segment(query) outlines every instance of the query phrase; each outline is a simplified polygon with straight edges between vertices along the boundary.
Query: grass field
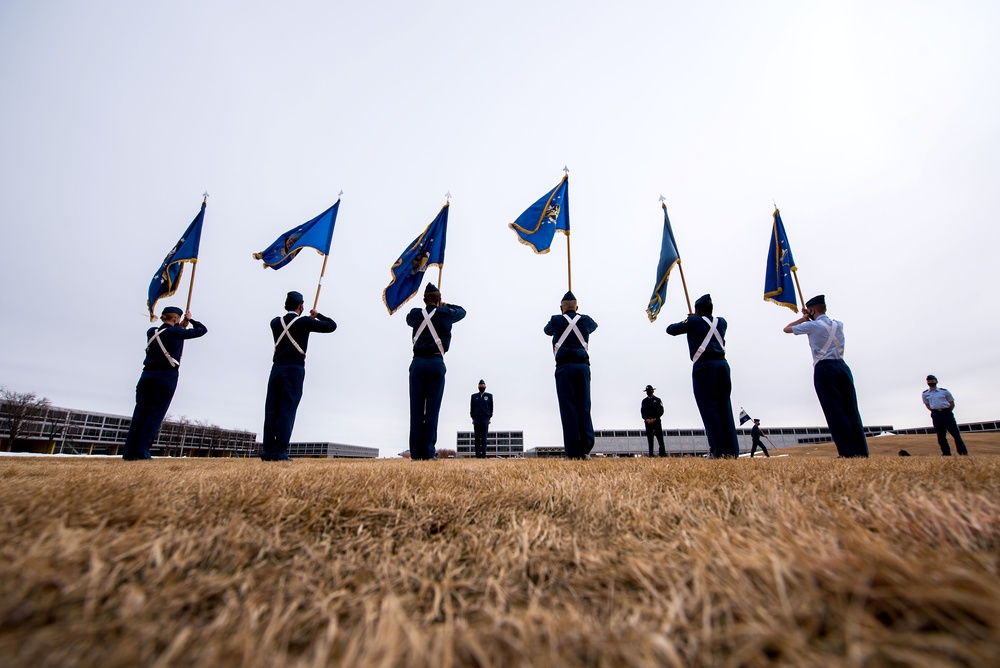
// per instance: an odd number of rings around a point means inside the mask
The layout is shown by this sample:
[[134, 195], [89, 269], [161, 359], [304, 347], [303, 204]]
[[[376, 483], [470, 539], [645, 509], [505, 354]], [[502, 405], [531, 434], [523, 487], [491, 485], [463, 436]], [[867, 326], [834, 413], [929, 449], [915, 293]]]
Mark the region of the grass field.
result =
[[984, 666], [1000, 664], [1000, 460], [998, 435], [976, 435], [968, 441], [974, 457], [942, 459], [931, 436], [873, 438], [873, 455], [907, 449], [916, 457], [876, 456], [866, 460], [832, 460], [829, 446], [782, 450], [790, 457], [731, 461], [692, 459], [449, 461], [432, 462], [299, 460], [288, 464], [241, 460], [155, 460], [151, 462], [33, 457], [0, 459], [0, 664], [7, 666], [530, 666], [756, 666]]

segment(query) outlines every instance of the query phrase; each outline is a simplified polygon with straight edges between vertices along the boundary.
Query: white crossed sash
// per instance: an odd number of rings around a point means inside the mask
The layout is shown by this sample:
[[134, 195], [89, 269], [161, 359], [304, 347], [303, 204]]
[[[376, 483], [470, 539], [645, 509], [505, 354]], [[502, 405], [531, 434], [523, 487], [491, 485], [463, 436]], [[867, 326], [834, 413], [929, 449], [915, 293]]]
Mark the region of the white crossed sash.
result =
[[283, 331], [275, 341], [275, 349], [282, 339], [286, 337], [297, 351], [304, 356], [306, 355], [305, 351], [302, 348], [292, 336], [290, 332], [291, 327], [298, 319], [305, 317], [304, 314], [300, 314], [286, 323], [283, 317], [280, 319], [282, 325]]
[[554, 356], [556, 356], [559, 350], [566, 340], [571, 332], [575, 334], [577, 338], [580, 342], [584, 350], [588, 350], [588, 344], [577, 327], [576, 323], [581, 316], [578, 313], [575, 318], [571, 318], [569, 315], [563, 314], [563, 317], [568, 321], [568, 326], [563, 332], [559, 339], [553, 347]]
[[706, 350], [713, 337], [717, 339], [724, 352], [725, 350], [725, 344], [723, 339], [717, 328], [718, 321], [702, 316], [702, 319], [708, 324], [710, 328], [703, 341], [692, 358], [692, 362], [697, 362], [698, 360]]
[[840, 321], [832, 321], [829, 325], [821, 319], [814, 321], [823, 326], [827, 335], [827, 339], [822, 349], [814, 356], [814, 365], [824, 358], [827, 354], [831, 347], [835, 345], [837, 356], [835, 359], [842, 359], [843, 355], [843, 347], [837, 340], [836, 335], [838, 330], [841, 325]]
[[426, 308], [420, 310], [423, 317], [423, 321], [419, 326], [413, 336], [412, 342], [415, 346], [424, 329], [427, 329], [431, 335], [436, 345], [442, 356], [444, 356], [445, 352], [442, 342], [432, 322], [431, 317]]
[[161, 333], [164, 329], [157, 329], [147, 343], [147, 350], [154, 340], [158, 344], [161, 351], [172, 368], [175, 368], [179, 366], [179, 361], [175, 360], [167, 351], [165, 346], [160, 338]]

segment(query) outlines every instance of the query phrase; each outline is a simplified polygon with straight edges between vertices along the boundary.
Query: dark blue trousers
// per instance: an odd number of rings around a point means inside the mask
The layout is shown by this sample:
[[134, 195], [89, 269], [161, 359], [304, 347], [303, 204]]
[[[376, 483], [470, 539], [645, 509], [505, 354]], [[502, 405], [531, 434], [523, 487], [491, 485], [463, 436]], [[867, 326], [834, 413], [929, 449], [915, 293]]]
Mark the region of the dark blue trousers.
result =
[[939, 446], [943, 455], [951, 456], [951, 451], [947, 439], [946, 434], [950, 433], [955, 441], [957, 451], [959, 455], [968, 455], [968, 451], [964, 443], [952, 410], [948, 409], [941, 411], [931, 411], [932, 421], [936, 431]]
[[178, 370], [143, 370], [136, 387], [136, 403], [126, 440], [123, 456], [125, 460], [151, 459], [149, 450], [156, 438], [167, 412], [178, 382]]
[[442, 357], [435, 356], [430, 358], [414, 357], [409, 368], [410, 423], [409, 446], [411, 459], [416, 460], [434, 459], [436, 455], [436, 445], [439, 414], [444, 392], [446, 368]]
[[269, 377], [266, 396], [261, 459], [265, 461], [289, 461], [288, 449], [298, 406], [302, 396], [305, 373], [305, 366], [274, 364]]
[[739, 450], [731, 402], [731, 372], [727, 360], [700, 360], [692, 366], [692, 379], [694, 394], [705, 429], [710, 451], [713, 457], [738, 457]]
[[473, 421], [474, 427], [474, 446], [476, 458], [486, 458], [489, 420], [488, 418], [478, 418]]
[[841, 457], [867, 457], [869, 453], [858, 405], [853, 376], [847, 364], [842, 360], [821, 360], [814, 366], [814, 386], [833, 440]]
[[555, 374], [556, 387], [563, 433], [565, 456], [572, 459], [584, 458], [594, 447], [595, 437], [591, 414], [591, 394], [590, 389], [591, 373], [589, 364], [563, 364], [556, 367]]

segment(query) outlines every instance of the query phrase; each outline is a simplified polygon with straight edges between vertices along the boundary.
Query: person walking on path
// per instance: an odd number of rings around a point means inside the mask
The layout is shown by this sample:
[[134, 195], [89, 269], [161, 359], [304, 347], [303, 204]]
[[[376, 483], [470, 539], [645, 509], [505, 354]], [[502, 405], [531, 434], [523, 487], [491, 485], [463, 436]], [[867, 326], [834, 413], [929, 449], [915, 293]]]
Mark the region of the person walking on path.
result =
[[757, 419], [753, 419], [753, 427], [751, 428], [752, 446], [749, 457], [753, 458], [757, 448], [759, 447], [763, 452], [765, 456], [769, 458], [770, 456], [768, 451], [761, 440], [761, 436], [764, 435], [759, 426], [761, 420]]

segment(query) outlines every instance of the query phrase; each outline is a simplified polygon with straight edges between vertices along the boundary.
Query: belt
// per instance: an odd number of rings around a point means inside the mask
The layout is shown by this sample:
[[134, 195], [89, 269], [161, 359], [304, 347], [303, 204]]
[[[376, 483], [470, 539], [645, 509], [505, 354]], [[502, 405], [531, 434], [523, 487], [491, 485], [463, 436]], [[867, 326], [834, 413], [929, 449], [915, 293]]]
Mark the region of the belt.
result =
[[953, 409], [947, 408], [941, 408], [939, 409], [932, 409], [933, 412], [948, 412], [952, 410]]

